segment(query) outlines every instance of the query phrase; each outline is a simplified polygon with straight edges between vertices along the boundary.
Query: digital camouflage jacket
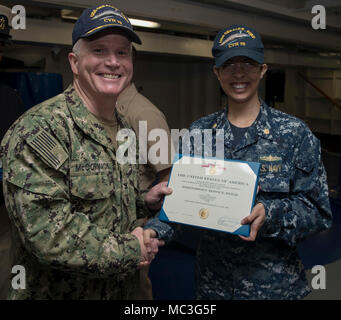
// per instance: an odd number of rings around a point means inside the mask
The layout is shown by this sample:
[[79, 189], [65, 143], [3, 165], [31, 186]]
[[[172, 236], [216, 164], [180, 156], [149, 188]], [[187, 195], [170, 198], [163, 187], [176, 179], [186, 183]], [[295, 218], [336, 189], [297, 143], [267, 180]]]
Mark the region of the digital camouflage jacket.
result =
[[[25, 114], [10, 128], [2, 142], [2, 154], [5, 202], [13, 225], [13, 233], [17, 258], [15, 264], [24, 266], [26, 271], [26, 290], [11, 290], [9, 299], [132, 299], [134, 293], [140, 254], [140, 247], [137, 238], [129, 233], [135, 228], [136, 219], [148, 214], [139, 191], [138, 164], [118, 164], [112, 141], [103, 128], [89, 112], [71, 85], [65, 92], [32, 108]], [[122, 119], [118, 118], [120, 127], [126, 127]]]
[[[215, 156], [216, 139], [223, 139], [224, 151], [224, 159], [231, 159], [261, 163], [259, 179], [260, 190], [255, 201], [263, 203], [266, 211], [266, 220], [259, 232], [255, 242], [246, 242], [237, 236], [215, 231], [202, 231], [197, 252], [197, 295], [199, 299], [301, 299], [310, 292], [306, 279], [304, 268], [298, 255], [296, 245], [308, 237], [331, 226], [332, 220], [325, 169], [321, 161], [320, 144], [318, 140], [301, 120], [269, 107], [262, 101], [259, 117], [249, 128], [241, 140], [235, 147], [233, 134], [227, 118], [227, 109], [215, 113], [195, 121], [190, 128], [191, 136], [204, 140], [204, 129], [213, 129], [213, 138], [206, 141], [205, 149], [199, 144], [195, 146], [182, 146], [182, 150], [190, 150], [191, 154], [203, 156]], [[175, 227], [155, 219], [145, 226], [156, 230], [161, 238], [169, 241], [174, 237]], [[205, 150], [214, 151], [208, 155]]]

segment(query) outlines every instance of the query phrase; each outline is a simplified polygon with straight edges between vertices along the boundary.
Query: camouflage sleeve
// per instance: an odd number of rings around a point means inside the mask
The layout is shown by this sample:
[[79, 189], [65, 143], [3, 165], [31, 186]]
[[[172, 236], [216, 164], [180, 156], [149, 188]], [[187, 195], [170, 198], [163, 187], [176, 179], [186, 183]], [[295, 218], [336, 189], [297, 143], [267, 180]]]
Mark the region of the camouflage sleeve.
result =
[[70, 201], [69, 188], [62, 164], [68, 157], [66, 149], [56, 142], [57, 148], [55, 154], [59, 159], [59, 163], [46, 152], [47, 159], [44, 159], [34, 150], [32, 142], [28, 143], [28, 139], [38, 131], [49, 132], [49, 128], [42, 129], [40, 122], [35, 126], [29, 118], [30, 124], [25, 124], [32, 130], [27, 130], [24, 125], [20, 126], [13, 132], [6, 148], [7, 155], [4, 159], [4, 187], [6, 203], [10, 216], [17, 229], [23, 246], [31, 254], [41, 263], [68, 272], [94, 277], [105, 277], [112, 276], [121, 279], [138, 268], [140, 257], [140, 247], [137, 238], [130, 234], [113, 233], [109, 228], [102, 228], [91, 221], [89, 215], [78, 210]]
[[145, 196], [148, 192], [148, 190], [137, 190], [136, 193], [136, 201], [137, 217], [138, 219], [143, 218], [154, 216], [154, 212], [150, 211], [146, 205], [144, 199]]
[[299, 242], [314, 234], [330, 227], [332, 222], [332, 215], [329, 201], [326, 174], [324, 167], [321, 160], [320, 145], [319, 141], [310, 131], [304, 137], [297, 152], [293, 168], [294, 172], [292, 180], [290, 182], [290, 189], [287, 196], [280, 199], [277, 192], [267, 194], [261, 191], [258, 197], [258, 201], [264, 204], [266, 215], [266, 220], [260, 232], [261, 236], [281, 239], [291, 246], [295, 246]]

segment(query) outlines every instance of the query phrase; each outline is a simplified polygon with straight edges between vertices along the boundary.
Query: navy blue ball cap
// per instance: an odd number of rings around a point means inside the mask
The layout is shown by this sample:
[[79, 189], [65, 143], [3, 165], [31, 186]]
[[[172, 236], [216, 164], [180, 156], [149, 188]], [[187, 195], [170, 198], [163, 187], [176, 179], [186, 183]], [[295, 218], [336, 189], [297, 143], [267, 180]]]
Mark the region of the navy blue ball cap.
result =
[[261, 39], [260, 35], [256, 31], [251, 28], [241, 25], [234, 25], [220, 30], [215, 38], [214, 43], [212, 50], [212, 54], [215, 58], [215, 63], [216, 67], [220, 67], [228, 60], [234, 57], [239, 56], [244, 56], [249, 58], [261, 64], [265, 63], [264, 62], [264, 46]]
[[120, 10], [115, 7], [111, 5], [102, 5], [87, 9], [84, 10], [79, 18], [75, 23], [72, 35], [72, 46], [81, 38], [86, 38], [91, 36], [99, 32], [109, 28], [116, 28], [121, 30], [127, 34], [131, 41], [142, 45], [142, 42], [138, 35], [134, 32], [133, 28], [129, 20]]

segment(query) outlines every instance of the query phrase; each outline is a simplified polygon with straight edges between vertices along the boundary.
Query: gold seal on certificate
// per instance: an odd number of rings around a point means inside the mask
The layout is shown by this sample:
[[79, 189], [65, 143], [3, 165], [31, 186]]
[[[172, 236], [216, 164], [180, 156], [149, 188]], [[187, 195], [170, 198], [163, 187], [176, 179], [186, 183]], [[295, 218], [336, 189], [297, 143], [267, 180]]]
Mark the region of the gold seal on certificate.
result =
[[254, 203], [257, 187], [260, 163], [231, 160], [223, 160], [211, 158], [203, 158], [177, 155], [174, 161], [168, 185], [173, 189], [173, 193], [166, 197], [159, 216], [160, 220], [170, 222], [185, 224], [210, 229], [248, 236], [249, 234], [249, 225], [240, 225], [241, 220], [250, 214]]
[[199, 215], [201, 219], [206, 219], [208, 218], [209, 212], [206, 208], [203, 208], [199, 210]]

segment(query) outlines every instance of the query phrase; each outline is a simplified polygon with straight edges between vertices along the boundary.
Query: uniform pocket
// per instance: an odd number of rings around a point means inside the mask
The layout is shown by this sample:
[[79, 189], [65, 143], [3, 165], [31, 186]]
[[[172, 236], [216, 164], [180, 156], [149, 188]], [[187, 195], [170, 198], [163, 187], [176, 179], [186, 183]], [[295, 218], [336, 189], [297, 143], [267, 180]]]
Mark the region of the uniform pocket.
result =
[[277, 192], [288, 193], [290, 189], [290, 182], [289, 175], [285, 172], [282, 172], [278, 173], [268, 173], [260, 174], [259, 179], [260, 190], [264, 192]]
[[104, 173], [106, 174], [100, 173], [102, 174], [80, 175], [70, 175], [70, 191], [73, 196], [87, 200], [93, 200], [109, 198], [114, 192], [113, 176], [109, 173]]
[[298, 159], [295, 165], [295, 167], [302, 171], [306, 173], [310, 173], [314, 167], [316, 160], [314, 159], [310, 159], [304, 158], [302, 159]]

